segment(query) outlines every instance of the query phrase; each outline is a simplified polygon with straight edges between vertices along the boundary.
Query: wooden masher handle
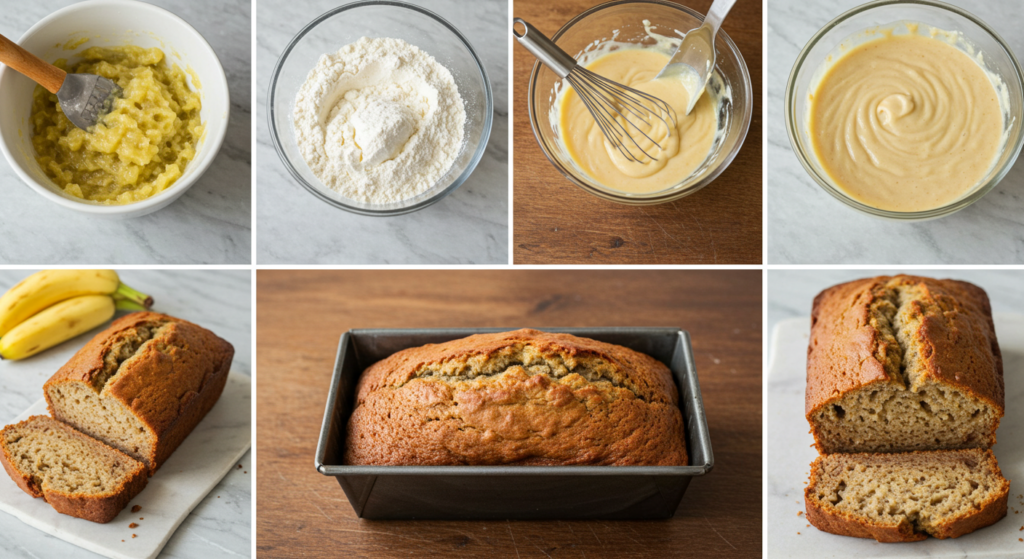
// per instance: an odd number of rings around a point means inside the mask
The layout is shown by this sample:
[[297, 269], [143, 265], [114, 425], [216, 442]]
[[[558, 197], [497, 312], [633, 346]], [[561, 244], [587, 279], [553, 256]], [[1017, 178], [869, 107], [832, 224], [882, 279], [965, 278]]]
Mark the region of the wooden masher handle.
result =
[[66, 77], [66, 72], [42, 60], [0, 34], [0, 62], [23, 74], [39, 84], [52, 93], [56, 94], [63, 84]]

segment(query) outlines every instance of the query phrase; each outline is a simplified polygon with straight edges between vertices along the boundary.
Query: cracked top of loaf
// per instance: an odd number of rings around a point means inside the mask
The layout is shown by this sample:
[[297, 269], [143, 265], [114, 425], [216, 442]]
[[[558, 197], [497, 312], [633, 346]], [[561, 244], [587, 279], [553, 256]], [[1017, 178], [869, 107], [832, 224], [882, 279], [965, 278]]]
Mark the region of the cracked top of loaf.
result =
[[678, 393], [668, 367], [653, 358], [624, 347], [575, 336], [525, 329], [509, 332], [476, 335], [454, 341], [403, 350], [369, 367], [359, 379], [355, 404], [346, 435], [345, 463], [355, 465], [687, 465], [687, 459]]
[[890, 381], [914, 391], [931, 380], [956, 387], [1002, 411], [1004, 404], [1002, 361], [995, 333], [989, 300], [984, 290], [970, 283], [956, 280], [900, 275], [862, 279], [834, 286], [821, 292], [814, 300], [808, 359], [806, 414], [852, 390], [878, 381]]
[[[115, 320], [108, 329], [97, 335], [50, 378], [43, 388], [48, 393], [50, 387], [65, 383], [82, 382], [92, 386], [94, 391], [120, 400], [158, 435], [171, 427], [190, 409], [189, 404], [202, 393], [206, 383], [227, 364], [231, 362], [234, 352], [232, 345], [206, 329], [187, 321], [163, 314], [151, 312], [134, 312]], [[54, 413], [52, 401], [49, 408]]]

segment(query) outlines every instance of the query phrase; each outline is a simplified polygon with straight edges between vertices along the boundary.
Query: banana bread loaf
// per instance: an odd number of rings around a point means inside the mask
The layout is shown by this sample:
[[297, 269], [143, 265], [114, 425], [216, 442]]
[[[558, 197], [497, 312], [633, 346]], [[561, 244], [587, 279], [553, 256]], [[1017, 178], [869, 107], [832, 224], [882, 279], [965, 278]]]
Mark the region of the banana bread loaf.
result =
[[464, 339], [403, 350], [369, 367], [358, 381], [355, 407], [348, 423], [344, 461], [354, 465], [687, 465], [682, 415], [678, 406], [678, 393], [668, 367], [651, 357], [626, 348], [589, 339], [525, 329], [512, 332], [476, 335]]
[[6, 426], [0, 433], [1, 460], [5, 469], [18, 486], [34, 497], [42, 497], [58, 512], [100, 523], [110, 522], [146, 486], [148, 479], [147, 470], [142, 463], [48, 416], [34, 416], [19, 423]]
[[809, 484], [805, 491], [807, 520], [820, 530], [841, 535], [875, 539], [880, 542], [901, 542], [922, 540], [929, 536], [940, 538], [955, 538], [995, 523], [1006, 515], [1010, 482], [1003, 477], [991, 450], [968, 449], [962, 450], [875, 454], [835, 454], [818, 457], [812, 465]]
[[1004, 408], [1002, 360], [993, 325], [988, 297], [982, 289], [967, 282], [901, 275], [863, 279], [831, 287], [814, 298], [808, 357], [805, 413], [820, 453], [853, 452], [887, 452], [992, 447]]
[[122, 317], [88, 343], [45, 383], [44, 392], [51, 416], [145, 463], [151, 474], [163, 463], [213, 406], [223, 390], [233, 357], [233, 346], [209, 331], [189, 322], [166, 315], [148, 312], [138, 312]]

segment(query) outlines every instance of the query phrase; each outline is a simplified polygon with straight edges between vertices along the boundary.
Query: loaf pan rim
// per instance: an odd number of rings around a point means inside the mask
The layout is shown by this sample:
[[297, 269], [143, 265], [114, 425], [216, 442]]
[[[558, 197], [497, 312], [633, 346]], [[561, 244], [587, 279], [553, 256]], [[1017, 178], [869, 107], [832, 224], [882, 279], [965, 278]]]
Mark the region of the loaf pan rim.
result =
[[[333, 477], [353, 475], [364, 476], [456, 476], [461, 475], [484, 476], [567, 476], [581, 475], [588, 476], [626, 475], [647, 476], [703, 476], [714, 468], [714, 460], [699, 381], [694, 363], [692, 345], [688, 331], [678, 327], [663, 326], [595, 327], [525, 327], [408, 328], [356, 328], [344, 332], [340, 338], [328, 396], [315, 456], [315, 468], [322, 475]], [[401, 334], [456, 336], [514, 331], [521, 328], [528, 328], [551, 333], [564, 333], [585, 337], [604, 334], [636, 333], [654, 335], [669, 335], [679, 337], [682, 346], [685, 367], [684, 378], [689, 379], [697, 411], [697, 429], [700, 440], [696, 441], [705, 451], [706, 459], [702, 464], [683, 466], [516, 466], [512, 465], [478, 466], [360, 466], [325, 464], [326, 444], [330, 429], [331, 412], [337, 404], [341, 379], [339, 372], [344, 362], [349, 338], [356, 335]], [[679, 409], [685, 413], [684, 402], [680, 398]]]

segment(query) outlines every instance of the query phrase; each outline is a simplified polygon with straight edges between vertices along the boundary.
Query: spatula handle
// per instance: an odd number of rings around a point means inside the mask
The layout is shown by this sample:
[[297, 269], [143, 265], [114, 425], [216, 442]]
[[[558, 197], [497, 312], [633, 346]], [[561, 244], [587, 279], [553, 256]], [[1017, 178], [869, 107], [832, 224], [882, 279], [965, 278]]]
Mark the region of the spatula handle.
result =
[[705, 18], [705, 24], [709, 24], [712, 28], [712, 35], [716, 35], [726, 16], [736, 2], [736, 0], [715, 0], [709, 10]]
[[52, 93], [56, 94], [62, 86], [66, 76], [66, 72], [50, 64], [45, 62], [0, 34], [0, 62], [5, 64], [36, 82]]

